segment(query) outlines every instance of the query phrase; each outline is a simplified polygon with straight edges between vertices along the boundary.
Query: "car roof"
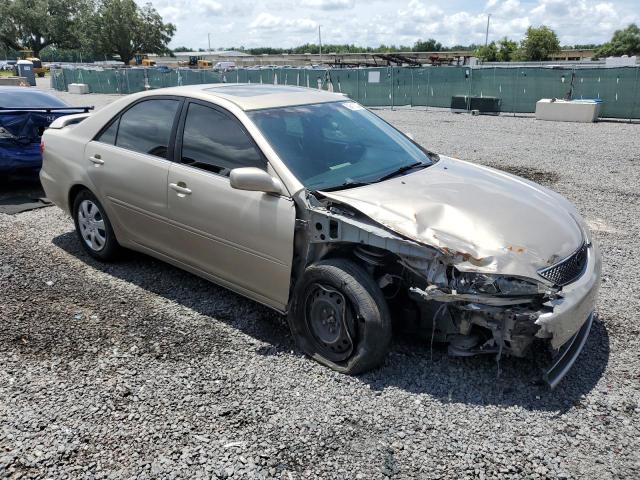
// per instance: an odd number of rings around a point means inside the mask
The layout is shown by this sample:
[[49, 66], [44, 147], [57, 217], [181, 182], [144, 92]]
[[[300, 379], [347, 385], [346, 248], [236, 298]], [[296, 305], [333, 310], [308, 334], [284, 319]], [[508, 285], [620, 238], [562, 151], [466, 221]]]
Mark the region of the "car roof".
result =
[[[227, 83], [223, 84], [206, 84], [167, 88], [162, 90], [162, 94], [174, 94], [182, 96], [190, 96], [205, 100], [211, 99], [211, 97], [223, 99], [233, 103], [244, 111], [272, 108], [341, 101], [348, 100], [345, 95], [312, 88], [285, 85]], [[160, 94], [158, 89], [147, 92], [151, 95]]]

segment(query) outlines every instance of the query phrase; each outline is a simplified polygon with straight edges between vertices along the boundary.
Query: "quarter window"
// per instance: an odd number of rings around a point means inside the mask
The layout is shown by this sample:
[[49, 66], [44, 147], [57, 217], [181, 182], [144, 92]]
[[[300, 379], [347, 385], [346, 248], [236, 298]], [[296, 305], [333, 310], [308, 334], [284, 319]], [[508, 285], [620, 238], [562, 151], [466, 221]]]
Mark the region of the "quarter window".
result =
[[138, 103], [123, 113], [120, 119], [115, 146], [167, 159], [169, 145], [173, 123], [180, 101], [171, 99], [153, 99]]
[[226, 176], [232, 169], [240, 167], [256, 167], [266, 169], [266, 162], [238, 121], [212, 108], [193, 103], [188, 106], [183, 135], [181, 158], [181, 162], [192, 166]]

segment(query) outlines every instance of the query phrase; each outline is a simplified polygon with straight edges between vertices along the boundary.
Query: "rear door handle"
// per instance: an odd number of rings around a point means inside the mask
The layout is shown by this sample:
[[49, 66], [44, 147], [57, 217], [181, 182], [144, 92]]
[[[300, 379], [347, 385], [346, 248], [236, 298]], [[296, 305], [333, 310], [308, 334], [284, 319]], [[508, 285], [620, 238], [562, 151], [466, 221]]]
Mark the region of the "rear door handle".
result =
[[90, 156], [89, 159], [91, 162], [97, 165], [102, 165], [104, 164], [104, 160], [102, 160], [100, 155], [98, 154], [93, 155], [95, 156]]
[[175, 191], [179, 193], [179, 194], [188, 195], [192, 193], [192, 190], [186, 187], [186, 185], [183, 181], [178, 183], [170, 183], [169, 186], [171, 188]]

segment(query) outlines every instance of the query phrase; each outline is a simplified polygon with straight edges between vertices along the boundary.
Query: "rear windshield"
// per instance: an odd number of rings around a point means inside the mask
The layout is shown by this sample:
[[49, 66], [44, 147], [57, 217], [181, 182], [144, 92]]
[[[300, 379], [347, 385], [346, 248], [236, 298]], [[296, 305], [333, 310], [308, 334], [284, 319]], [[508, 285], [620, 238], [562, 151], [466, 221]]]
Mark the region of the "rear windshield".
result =
[[23, 87], [9, 87], [4, 89], [0, 89], [0, 107], [7, 108], [35, 108], [58, 107], [67, 107], [68, 105], [61, 100], [52, 95], [42, 92]]

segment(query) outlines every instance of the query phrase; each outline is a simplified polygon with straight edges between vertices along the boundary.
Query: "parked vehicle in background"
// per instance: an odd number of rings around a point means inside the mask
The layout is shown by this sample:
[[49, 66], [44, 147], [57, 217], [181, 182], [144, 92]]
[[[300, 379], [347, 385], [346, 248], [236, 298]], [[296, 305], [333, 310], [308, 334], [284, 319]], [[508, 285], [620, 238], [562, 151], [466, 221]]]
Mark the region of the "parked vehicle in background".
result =
[[171, 88], [130, 95], [96, 112], [56, 120], [43, 136], [44, 160], [40, 176], [48, 198], [73, 216], [81, 245], [92, 257], [111, 260], [121, 246], [145, 252], [222, 285], [288, 315], [291, 331], [300, 348], [310, 357], [340, 372], [357, 375], [382, 363], [391, 341], [392, 317], [399, 328], [414, 328], [423, 339], [448, 343], [450, 355], [469, 356], [482, 354], [523, 356], [532, 351], [540, 356], [549, 348], [554, 356], [545, 378], [554, 387], [573, 365], [589, 334], [600, 279], [601, 259], [584, 220], [567, 200], [548, 189], [509, 174], [430, 152], [359, 104], [339, 94], [299, 87], [252, 84], [214, 84]]
[[0, 87], [0, 174], [31, 171], [35, 173], [40, 169], [42, 162], [40, 147], [41, 136], [46, 128], [55, 120], [60, 117], [76, 113], [87, 112], [91, 107], [72, 107], [56, 97], [45, 92], [23, 87]]
[[17, 62], [16, 60], [4, 60], [3, 63], [2, 69], [5, 71], [13, 71]]
[[133, 59], [129, 60], [129, 65], [132, 66], [153, 67], [157, 64], [155, 60], [149, 58], [148, 55], [142, 54], [136, 54]]
[[221, 61], [223, 62], [218, 62], [214, 65], [213, 69], [217, 71], [225, 71], [223, 72], [234, 70], [236, 69], [236, 65], [235, 62], [229, 61]]

